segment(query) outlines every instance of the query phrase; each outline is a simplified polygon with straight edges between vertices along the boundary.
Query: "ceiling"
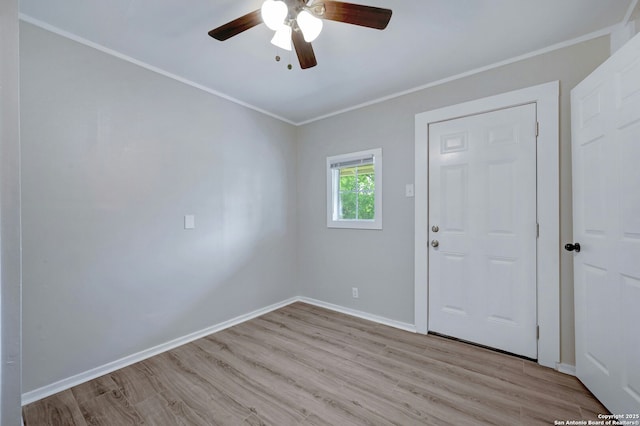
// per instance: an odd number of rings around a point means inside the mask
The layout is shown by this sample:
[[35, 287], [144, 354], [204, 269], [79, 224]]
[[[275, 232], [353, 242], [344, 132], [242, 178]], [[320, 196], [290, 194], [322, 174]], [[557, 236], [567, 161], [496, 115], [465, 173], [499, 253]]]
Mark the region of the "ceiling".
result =
[[[386, 30], [380, 31], [326, 20], [322, 33], [313, 44], [318, 66], [301, 71], [295, 55], [275, 48], [270, 42], [273, 32], [261, 24], [222, 43], [207, 36], [207, 31], [261, 7], [261, 0], [20, 0], [21, 19], [97, 44], [201, 87], [295, 124], [299, 124], [506, 60], [601, 31], [609, 31], [611, 26], [621, 23], [638, 0], [396, 0], [350, 0], [351, 2], [393, 9], [393, 16]], [[281, 63], [274, 60], [278, 53], [282, 58]], [[291, 71], [286, 66], [289, 62], [294, 65]]]

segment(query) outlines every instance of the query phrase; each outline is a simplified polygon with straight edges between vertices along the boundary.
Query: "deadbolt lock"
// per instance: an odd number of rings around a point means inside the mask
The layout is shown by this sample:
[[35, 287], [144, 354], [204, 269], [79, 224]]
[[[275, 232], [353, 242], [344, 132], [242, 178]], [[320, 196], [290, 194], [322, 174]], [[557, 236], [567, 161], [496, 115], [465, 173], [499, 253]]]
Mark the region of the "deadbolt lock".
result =
[[579, 243], [569, 243], [564, 246], [565, 250], [570, 251], [574, 251], [577, 253], [579, 253], [581, 251], [581, 247]]
[[438, 232], [439, 231], [439, 227], [437, 225], [433, 225], [431, 229], [434, 233]]

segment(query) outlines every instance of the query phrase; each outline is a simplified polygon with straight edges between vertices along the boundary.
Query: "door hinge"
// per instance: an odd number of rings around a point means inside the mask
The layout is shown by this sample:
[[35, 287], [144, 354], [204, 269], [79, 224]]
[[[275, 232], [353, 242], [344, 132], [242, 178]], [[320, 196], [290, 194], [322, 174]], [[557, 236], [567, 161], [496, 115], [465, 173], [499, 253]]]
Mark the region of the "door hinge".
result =
[[536, 223], [536, 237], [539, 238], [540, 234], [540, 228], [539, 223]]
[[538, 324], [536, 327], [536, 337], [538, 341], [540, 337], [540, 329]]
[[535, 131], [535, 136], [538, 137], [539, 135], [539, 122], [536, 122]]

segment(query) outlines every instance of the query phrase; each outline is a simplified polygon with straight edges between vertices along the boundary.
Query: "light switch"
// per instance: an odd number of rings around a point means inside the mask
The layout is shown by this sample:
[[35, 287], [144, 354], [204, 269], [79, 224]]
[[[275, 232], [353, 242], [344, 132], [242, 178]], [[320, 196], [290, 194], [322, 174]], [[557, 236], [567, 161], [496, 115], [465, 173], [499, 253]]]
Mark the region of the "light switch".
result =
[[413, 197], [414, 195], [414, 185], [412, 184], [406, 184], [405, 189], [405, 196], [408, 197]]
[[193, 215], [185, 215], [184, 218], [184, 228], [187, 229], [194, 229], [195, 227], [195, 216]]

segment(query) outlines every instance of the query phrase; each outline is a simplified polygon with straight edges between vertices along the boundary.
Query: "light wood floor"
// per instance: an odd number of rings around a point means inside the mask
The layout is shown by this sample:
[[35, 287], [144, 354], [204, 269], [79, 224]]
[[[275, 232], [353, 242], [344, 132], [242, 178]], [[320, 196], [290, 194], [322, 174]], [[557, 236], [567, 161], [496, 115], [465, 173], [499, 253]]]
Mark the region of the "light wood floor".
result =
[[594, 419], [606, 410], [576, 379], [528, 361], [441, 337], [417, 335], [301, 303], [286, 307], [23, 407], [25, 425], [264, 425], [484, 425], [553, 425], [554, 420]]

